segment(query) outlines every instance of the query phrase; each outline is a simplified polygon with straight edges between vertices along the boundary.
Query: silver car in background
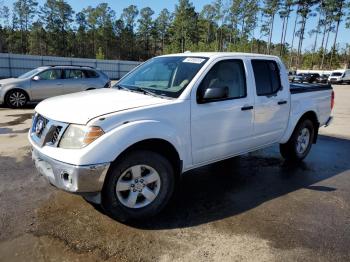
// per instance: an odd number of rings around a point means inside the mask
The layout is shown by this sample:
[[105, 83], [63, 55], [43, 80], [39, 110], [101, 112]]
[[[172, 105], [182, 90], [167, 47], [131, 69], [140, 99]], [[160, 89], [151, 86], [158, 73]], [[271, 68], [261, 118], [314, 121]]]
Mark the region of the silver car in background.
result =
[[90, 67], [76, 66], [43, 66], [30, 71], [16, 78], [12, 78], [0, 80], [0, 104], [5, 104], [12, 108], [18, 108], [23, 107], [28, 101], [36, 102], [50, 97], [88, 90], [103, 88], [109, 88], [111, 85], [110, 79], [107, 75], [100, 71]]

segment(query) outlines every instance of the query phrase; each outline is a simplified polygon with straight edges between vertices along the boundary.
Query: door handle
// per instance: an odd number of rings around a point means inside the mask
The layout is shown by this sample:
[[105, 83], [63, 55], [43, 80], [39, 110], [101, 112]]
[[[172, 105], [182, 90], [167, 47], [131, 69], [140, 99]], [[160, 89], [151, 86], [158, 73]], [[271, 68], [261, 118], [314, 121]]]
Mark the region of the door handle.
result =
[[279, 105], [287, 104], [287, 101], [283, 100], [284, 101], [279, 101], [278, 104]]
[[243, 111], [252, 110], [253, 108], [253, 106], [245, 106], [240, 109]]
[[58, 86], [62, 86], [64, 84], [60, 83], [55, 84]]

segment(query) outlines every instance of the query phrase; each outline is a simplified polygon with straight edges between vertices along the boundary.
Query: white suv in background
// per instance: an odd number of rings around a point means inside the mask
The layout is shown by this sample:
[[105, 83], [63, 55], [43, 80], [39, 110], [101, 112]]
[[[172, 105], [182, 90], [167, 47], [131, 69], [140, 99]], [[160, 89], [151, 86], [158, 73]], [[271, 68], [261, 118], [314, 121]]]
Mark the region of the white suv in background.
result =
[[346, 69], [348, 70], [337, 70], [332, 72], [329, 77], [328, 80], [329, 83], [350, 83], [350, 69]]

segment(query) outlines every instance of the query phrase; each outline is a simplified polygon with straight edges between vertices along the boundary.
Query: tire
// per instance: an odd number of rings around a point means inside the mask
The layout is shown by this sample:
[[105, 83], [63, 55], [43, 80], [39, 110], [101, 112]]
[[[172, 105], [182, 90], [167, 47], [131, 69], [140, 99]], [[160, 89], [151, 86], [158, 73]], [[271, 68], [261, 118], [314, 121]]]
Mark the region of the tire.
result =
[[13, 108], [21, 108], [25, 106], [29, 100], [27, 94], [23, 91], [19, 89], [13, 89], [15, 90], [11, 90], [6, 94], [5, 98], [5, 102], [8, 107]]
[[291, 137], [286, 144], [280, 144], [280, 152], [283, 157], [287, 160], [296, 162], [301, 161], [307, 156], [311, 148], [312, 144], [314, 140], [315, 133], [315, 129], [314, 125], [311, 120], [307, 119], [303, 119], [305, 120], [300, 121], [294, 131]]
[[153, 216], [159, 213], [166, 205], [174, 192], [175, 182], [174, 169], [168, 160], [159, 154], [151, 151], [141, 150], [130, 152], [116, 162], [112, 164], [108, 172], [102, 192], [102, 205], [107, 214], [117, 220], [122, 222], [145, 219]]

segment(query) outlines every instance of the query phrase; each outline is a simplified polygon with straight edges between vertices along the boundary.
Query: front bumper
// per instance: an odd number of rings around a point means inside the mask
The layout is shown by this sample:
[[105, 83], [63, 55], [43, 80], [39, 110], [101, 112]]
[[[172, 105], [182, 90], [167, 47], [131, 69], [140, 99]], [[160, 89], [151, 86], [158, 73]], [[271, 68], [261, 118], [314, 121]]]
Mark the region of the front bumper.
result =
[[39, 173], [48, 179], [51, 184], [58, 188], [69, 192], [76, 193], [84, 193], [101, 192], [103, 185], [110, 163], [106, 163], [80, 166], [72, 165], [55, 160], [42, 154], [37, 150], [33, 148], [32, 153], [32, 158]]

